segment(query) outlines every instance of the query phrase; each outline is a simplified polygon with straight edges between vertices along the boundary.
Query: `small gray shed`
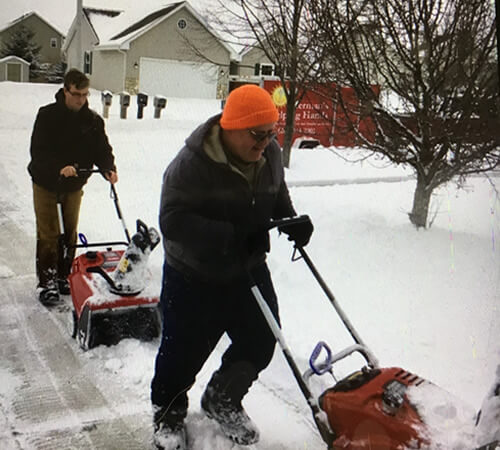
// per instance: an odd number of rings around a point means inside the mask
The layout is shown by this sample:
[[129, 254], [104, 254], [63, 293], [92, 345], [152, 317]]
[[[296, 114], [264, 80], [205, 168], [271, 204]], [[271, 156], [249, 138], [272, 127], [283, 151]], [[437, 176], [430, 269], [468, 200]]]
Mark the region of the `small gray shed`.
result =
[[19, 57], [10, 55], [0, 59], [0, 81], [29, 82], [29, 69], [30, 63]]

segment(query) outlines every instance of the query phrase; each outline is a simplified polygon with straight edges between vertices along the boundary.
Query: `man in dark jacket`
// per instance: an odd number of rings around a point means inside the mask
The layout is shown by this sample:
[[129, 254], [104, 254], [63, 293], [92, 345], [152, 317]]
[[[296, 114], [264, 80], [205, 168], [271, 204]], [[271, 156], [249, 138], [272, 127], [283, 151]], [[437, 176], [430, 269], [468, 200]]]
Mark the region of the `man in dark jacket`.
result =
[[[210, 119], [193, 132], [165, 172], [161, 199], [160, 220], [165, 256], [161, 302], [164, 317], [163, 336], [156, 360], [151, 392], [154, 414], [155, 443], [158, 449], [186, 449], [186, 436], [184, 422], [188, 407], [187, 392], [193, 384], [196, 376], [224, 333], [231, 339], [231, 344], [222, 357], [221, 366], [213, 375], [202, 397], [201, 405], [206, 415], [219, 423], [223, 432], [237, 444], [249, 445], [259, 440], [258, 430], [243, 408], [242, 399], [260, 373], [270, 362], [274, 351], [275, 340], [250, 290], [250, 275], [258, 286], [275, 317], [279, 321], [277, 300], [265, 259], [270, 248], [268, 226], [271, 220], [296, 215], [285, 183], [280, 148], [273, 133], [279, 114], [268, 92], [258, 86], [246, 85], [233, 90], [227, 100], [223, 113]], [[298, 245], [305, 246], [314, 230], [309, 221], [282, 230]]]
[[[45, 305], [49, 306], [59, 302], [59, 293], [69, 294], [69, 287], [67, 281], [74, 252], [71, 246], [76, 245], [77, 227], [83, 187], [90, 175], [77, 172], [81, 169], [90, 169], [96, 164], [107, 180], [114, 183], [118, 180], [112, 150], [105, 132], [103, 119], [95, 112], [89, 109], [87, 98], [89, 94], [89, 79], [82, 73], [72, 68], [64, 77], [64, 86], [55, 94], [56, 102], [40, 108], [35, 122], [31, 140], [31, 160], [28, 167], [33, 183], [33, 193], [37, 232], [36, 259], [39, 299]], [[58, 247], [59, 224], [56, 204], [58, 192], [62, 203], [66, 243], [70, 250], [64, 259], [59, 256]]]

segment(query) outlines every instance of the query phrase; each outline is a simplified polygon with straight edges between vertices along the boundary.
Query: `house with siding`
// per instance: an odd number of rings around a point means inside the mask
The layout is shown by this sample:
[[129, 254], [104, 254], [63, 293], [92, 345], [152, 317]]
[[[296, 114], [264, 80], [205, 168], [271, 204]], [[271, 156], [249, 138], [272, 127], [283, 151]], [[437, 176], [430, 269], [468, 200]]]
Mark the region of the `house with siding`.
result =
[[153, 95], [205, 98], [224, 98], [227, 94], [230, 62], [235, 57], [234, 50], [224, 42], [187, 1], [172, 3], [152, 11], [143, 10], [139, 4], [131, 10], [108, 9], [84, 6], [80, 0], [76, 15], [71, 26], [63, 50], [69, 67], [76, 67], [88, 74], [93, 88], [115, 92], [127, 91], [132, 94], [143, 92]]
[[8, 41], [12, 33], [16, 32], [19, 28], [23, 26], [34, 32], [34, 42], [41, 47], [40, 54], [40, 64], [56, 64], [61, 62], [61, 51], [64, 41], [64, 34], [57, 29], [51, 24], [37, 13], [32, 11], [23, 15], [16, 19], [10, 22], [0, 29], [0, 47], [3, 42]]

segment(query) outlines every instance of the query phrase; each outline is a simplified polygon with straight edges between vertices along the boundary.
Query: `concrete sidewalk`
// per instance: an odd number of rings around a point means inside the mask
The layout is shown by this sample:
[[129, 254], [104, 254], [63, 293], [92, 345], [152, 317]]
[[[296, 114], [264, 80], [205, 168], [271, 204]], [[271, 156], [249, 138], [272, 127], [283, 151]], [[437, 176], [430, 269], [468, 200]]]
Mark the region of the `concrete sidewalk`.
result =
[[67, 305], [49, 311], [36, 300], [35, 291], [34, 256], [34, 238], [27, 235], [1, 211], [0, 256], [1, 277], [0, 305], [0, 448], [4, 450], [61, 449], [151, 449], [151, 420], [149, 412], [135, 410], [126, 401], [110, 404], [92, 381], [94, 375], [86, 373], [80, 361], [81, 351], [69, 335], [70, 311], [70, 300], [66, 299]]

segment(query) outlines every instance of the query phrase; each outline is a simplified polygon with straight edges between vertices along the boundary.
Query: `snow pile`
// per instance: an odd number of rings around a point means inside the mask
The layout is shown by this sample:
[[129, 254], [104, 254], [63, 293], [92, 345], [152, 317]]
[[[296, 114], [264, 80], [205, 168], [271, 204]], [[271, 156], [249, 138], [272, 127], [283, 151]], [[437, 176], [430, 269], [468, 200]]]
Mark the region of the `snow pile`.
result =
[[458, 398], [445, 390], [431, 383], [424, 383], [419, 387], [411, 386], [407, 391], [407, 395], [410, 403], [414, 405], [423, 421], [427, 426], [428, 436], [432, 443], [431, 448], [454, 450], [469, 450], [474, 448], [474, 425], [475, 411], [468, 405], [464, 403]]

